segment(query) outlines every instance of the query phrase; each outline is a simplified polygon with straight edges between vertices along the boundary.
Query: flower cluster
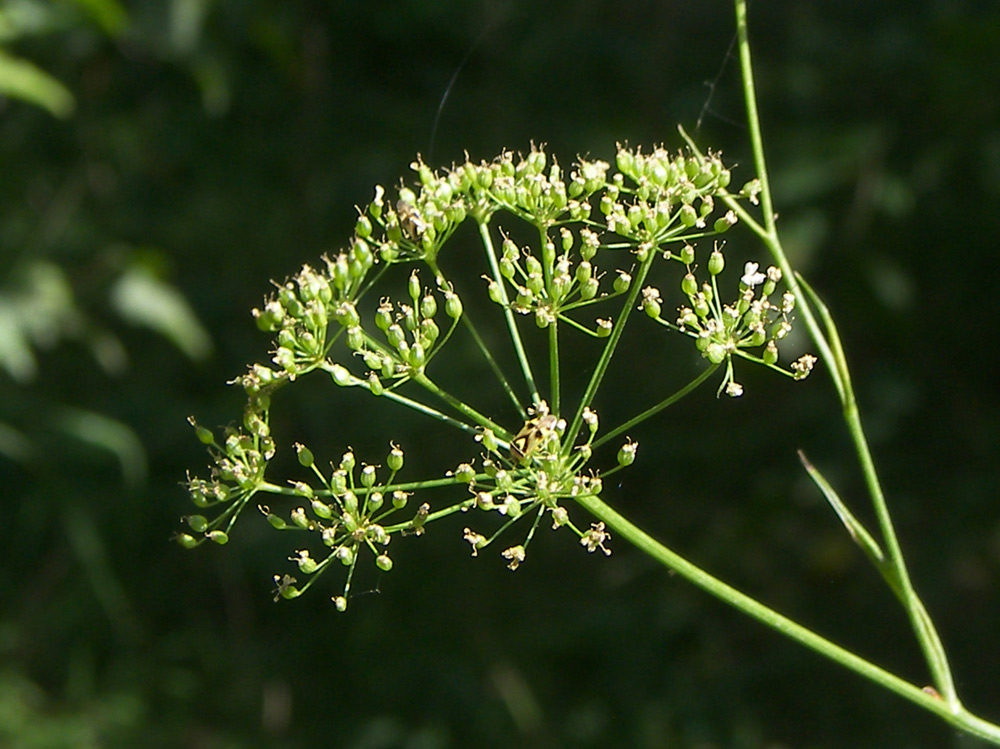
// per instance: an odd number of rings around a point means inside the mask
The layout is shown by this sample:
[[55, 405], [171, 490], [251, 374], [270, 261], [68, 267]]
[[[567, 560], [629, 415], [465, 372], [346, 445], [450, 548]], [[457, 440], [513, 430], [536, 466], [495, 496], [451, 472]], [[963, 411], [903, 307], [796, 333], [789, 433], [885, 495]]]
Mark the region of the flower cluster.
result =
[[[587, 540], [589, 532], [580, 530], [571, 520], [566, 503], [582, 496], [597, 496], [603, 491], [603, 478], [595, 472], [583, 472], [592, 454], [591, 445], [598, 427], [597, 414], [586, 408], [584, 420], [588, 428], [588, 437], [573, 449], [565, 449], [562, 442], [567, 422], [549, 412], [547, 403], [543, 401], [532, 410], [533, 416], [509, 442], [505, 455], [501, 443], [491, 430], [484, 430], [477, 438], [488, 451], [482, 460], [482, 471], [477, 473], [472, 464], [464, 463], [448, 474], [466, 483], [473, 498], [472, 505], [479, 510], [496, 513], [505, 519], [500, 528], [488, 537], [466, 526], [463, 537], [471, 545], [473, 556], [490, 544], [523, 516], [534, 517], [524, 542], [501, 552], [511, 570], [516, 570], [526, 557], [527, 546], [544, 516], [549, 514], [553, 530], [569, 527], [590, 551], [596, 549]], [[619, 468], [629, 465], [634, 459], [638, 444], [628, 440], [618, 453]], [[603, 475], [611, 475], [618, 469], [614, 468]]]
[[302, 594], [328, 566], [336, 562], [348, 568], [343, 594], [332, 598], [338, 610], [346, 610], [351, 581], [360, 555], [365, 550], [371, 551], [378, 569], [389, 572], [393, 561], [386, 551], [393, 533], [421, 531], [430, 507], [422, 504], [413, 518], [393, 526], [386, 526], [386, 519], [404, 510], [409, 503], [410, 493], [392, 484], [404, 461], [403, 451], [393, 443], [386, 459], [387, 473], [380, 480], [378, 466], [358, 462], [352, 450], [344, 453], [338, 465], [327, 476], [316, 466], [312, 452], [298, 443], [296, 449], [300, 464], [312, 471], [320, 486], [316, 488], [304, 481], [292, 482], [289, 494], [303, 502], [291, 509], [287, 521], [262, 504], [259, 509], [274, 529], [305, 531], [317, 537], [325, 548], [323, 558], [316, 559], [308, 548], [298, 549], [290, 560], [296, 564], [300, 573], [309, 576], [308, 581], [300, 587], [291, 575], [275, 576], [277, 598], [293, 598]]
[[[679, 285], [689, 304], [679, 307], [676, 322], [665, 321], [661, 316], [663, 302], [659, 289], [649, 286], [642, 289], [642, 308], [649, 317], [692, 337], [698, 350], [714, 365], [726, 363], [727, 372], [719, 391], [736, 398], [743, 393], [742, 385], [734, 379], [732, 360], [734, 355], [760, 363], [784, 373], [789, 374], [776, 366], [779, 358], [778, 344], [791, 332], [790, 315], [794, 309], [796, 300], [791, 292], [785, 291], [778, 302], [771, 300], [782, 277], [780, 269], [774, 266], [761, 273], [758, 263], [746, 262], [739, 286], [739, 295], [733, 303], [721, 303], [716, 279], [725, 269], [725, 257], [718, 247], [711, 253], [707, 265], [709, 279], [699, 284], [693, 269], [694, 251], [689, 245], [675, 257], [685, 264], [687, 270]], [[797, 379], [803, 379], [811, 370], [816, 358], [806, 355], [796, 362], [791, 373]], [[749, 354], [747, 349], [762, 349], [760, 357]]]
[[[546, 515], [554, 528], [570, 527], [586, 550], [608, 552], [609, 531], [600, 523], [580, 529], [569, 518], [573, 500], [600, 495], [607, 477], [636, 461], [637, 443], [626, 437], [618, 449], [617, 464], [602, 472], [588, 466], [599, 447], [660, 410], [654, 406], [597, 439], [598, 419], [592, 405], [630, 315], [637, 306], [658, 322], [691, 337], [709, 362], [728, 364], [724, 387], [732, 396], [742, 391], [731, 370], [734, 355], [775, 368], [778, 344], [787, 334], [795, 301], [788, 293], [774, 302], [781, 273], [746, 265], [737, 300], [721, 305], [716, 280], [726, 261], [718, 245], [707, 262], [709, 278], [697, 281], [694, 242], [727, 231], [737, 222], [734, 211], [719, 211], [732, 177], [718, 153], [671, 153], [660, 147], [649, 153], [619, 145], [614, 163], [580, 159], [567, 170], [534, 144], [526, 155], [505, 151], [490, 162], [470, 160], [436, 172], [419, 159], [411, 164], [417, 183], [398, 187], [394, 200], [378, 185], [371, 203], [359, 211], [348, 245], [281, 283], [253, 314], [259, 328], [275, 336], [269, 361], [253, 364], [236, 381], [248, 396], [241, 427], [226, 429], [219, 443], [208, 429], [196, 427], [213, 458], [211, 477], [188, 479], [188, 490], [199, 509], [215, 509], [218, 515], [192, 514], [177, 539], [183, 546], [226, 542], [237, 518], [253, 497], [269, 494], [293, 505], [287, 511], [256, 504], [274, 529], [302, 533], [320, 543], [297, 545], [291, 557], [304, 584], [291, 574], [275, 575], [276, 599], [297, 597], [336, 561], [347, 568], [345, 588], [333, 601], [343, 611], [359, 556], [370, 550], [380, 571], [393, 567], [386, 548], [393, 533], [421, 534], [425, 523], [475, 508], [500, 517], [500, 527], [488, 536], [466, 527], [465, 536], [475, 554], [522, 518], [532, 518], [524, 540], [502, 552], [511, 570], [523, 563], [530, 540]], [[454, 442], [461, 454], [444, 462], [458, 469], [406, 484], [395, 483], [403, 452], [393, 445], [383, 468], [358, 463], [350, 450], [324, 473], [306, 448], [296, 445], [299, 463], [311, 472], [311, 482], [274, 483], [265, 476], [278, 447], [271, 435], [271, 407], [279, 389], [318, 369], [338, 386], [365, 391], [477, 436], [484, 454], [470, 460], [465, 440]], [[437, 360], [451, 340], [464, 337], [463, 345], [448, 348], [449, 367], [478, 350], [525, 423], [510, 431], [436, 384]], [[599, 348], [579, 403], [570, 410], [562, 396], [559, 326], [588, 334]], [[447, 248], [460, 224], [473, 221], [482, 245], [486, 305], [452, 282]], [[499, 308], [525, 387], [507, 379], [501, 357], [487, 349], [471, 318]], [[679, 285], [686, 299], [676, 321], [663, 319], [661, 294], [651, 282], [653, 266], [663, 259], [667, 270], [686, 269]], [[452, 500], [432, 513], [428, 503], [390, 526], [389, 516], [405, 510], [412, 490], [452, 491]], [[541, 393], [528, 352], [548, 349], [549, 393]], [[506, 233], [491, 220], [501, 213], [525, 223], [531, 231]], [[791, 366], [796, 379], [806, 376], [816, 359], [804, 356]], [[754, 203], [760, 183], [749, 182], [738, 196]], [[584, 322], [580, 314], [598, 303], [611, 309]], [[544, 329], [543, 341], [529, 347], [521, 339]], [[467, 267], [471, 256], [464, 252], [455, 263]]]

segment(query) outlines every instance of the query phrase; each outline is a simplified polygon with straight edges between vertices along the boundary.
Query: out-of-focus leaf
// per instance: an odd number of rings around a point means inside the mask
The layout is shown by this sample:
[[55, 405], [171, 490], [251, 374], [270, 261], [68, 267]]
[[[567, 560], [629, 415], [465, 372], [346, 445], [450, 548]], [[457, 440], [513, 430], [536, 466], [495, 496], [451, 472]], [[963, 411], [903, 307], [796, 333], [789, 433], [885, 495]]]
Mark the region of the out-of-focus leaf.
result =
[[110, 298], [112, 304], [123, 318], [134, 324], [149, 327], [167, 338], [191, 359], [199, 360], [208, 356], [212, 349], [211, 339], [187, 302], [177, 289], [155, 277], [146, 268], [132, 267], [123, 273], [112, 288]]
[[37, 362], [29, 341], [22, 327], [16, 304], [0, 294], [0, 366], [15, 382], [24, 383], [33, 379], [37, 373]]
[[65, 118], [72, 114], [75, 107], [75, 101], [71, 92], [56, 79], [30, 62], [13, 56], [0, 49], [0, 95], [19, 99], [36, 105], [48, 111], [56, 117]]
[[200, 40], [209, 4], [206, 0], [173, 0], [170, 7], [170, 39], [173, 47], [178, 53], [189, 54], [197, 48]]
[[0, 365], [15, 381], [23, 383], [33, 379], [37, 369], [33, 346], [50, 347], [63, 337], [79, 330], [82, 315], [75, 305], [72, 289], [61, 268], [47, 261], [37, 261], [24, 266], [15, 273], [8, 285], [9, 289], [0, 293]]
[[72, 408], [66, 408], [59, 413], [55, 421], [64, 433], [81, 441], [107, 451], [115, 455], [119, 461], [125, 483], [130, 486], [136, 486], [146, 479], [147, 465], [146, 453], [141, 441], [132, 429], [122, 422], [95, 412]]

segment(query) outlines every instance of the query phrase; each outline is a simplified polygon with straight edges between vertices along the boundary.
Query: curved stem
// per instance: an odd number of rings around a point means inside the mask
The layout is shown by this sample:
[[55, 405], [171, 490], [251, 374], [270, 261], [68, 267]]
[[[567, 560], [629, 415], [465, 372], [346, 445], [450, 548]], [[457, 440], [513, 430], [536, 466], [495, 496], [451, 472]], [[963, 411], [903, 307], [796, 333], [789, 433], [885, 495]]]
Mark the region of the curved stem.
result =
[[1000, 727], [973, 715], [958, 703], [943, 700], [930, 692], [891, 673], [790, 619], [720, 580], [660, 543], [594, 495], [576, 497], [576, 502], [604, 523], [606, 527], [699, 588], [782, 634], [935, 714], [958, 728], [1000, 745]]
[[[832, 365], [829, 370], [839, 393], [844, 417], [858, 456], [884, 541], [903, 594], [904, 605], [939, 692], [954, 709], [960, 707], [948, 661], [941, 641], [922, 603], [914, 590], [862, 425], [853, 390], [845, 357], [832, 319], [824, 308], [820, 310], [826, 324], [826, 332], [817, 322], [807, 298], [784, 252], [778, 236], [756, 101], [751, 57], [747, 31], [747, 0], [735, 0], [740, 64], [743, 82], [749, 130], [757, 175], [761, 185], [760, 200], [763, 213], [763, 233], [758, 232], [782, 271], [789, 288], [800, 302], [799, 310], [812, 337], [825, 361]], [[739, 204], [730, 196], [724, 200], [733, 208]]]

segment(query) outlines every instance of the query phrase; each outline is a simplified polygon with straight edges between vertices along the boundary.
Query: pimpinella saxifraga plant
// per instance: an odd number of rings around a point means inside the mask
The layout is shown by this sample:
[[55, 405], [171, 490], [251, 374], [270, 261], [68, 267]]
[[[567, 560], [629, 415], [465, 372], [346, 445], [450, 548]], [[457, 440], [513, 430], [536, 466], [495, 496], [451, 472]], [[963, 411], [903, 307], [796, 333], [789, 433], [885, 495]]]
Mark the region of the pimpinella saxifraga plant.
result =
[[[766, 625], [964, 730], [1000, 746], [1000, 726], [973, 715], [960, 701], [942, 640], [913, 586], [864, 432], [839, 332], [827, 307], [791, 266], [782, 247], [772, 201], [754, 87], [745, 0], [734, 0], [740, 68], [756, 177], [730, 193], [730, 173], [718, 154], [704, 153], [682, 132], [690, 149], [680, 154], [618, 147], [615, 172], [603, 161], [580, 160], [566, 172], [539, 147], [522, 157], [505, 152], [490, 162], [467, 162], [439, 173], [417, 160], [418, 185], [400, 187], [394, 201], [379, 186], [346, 248], [283, 283], [254, 315], [260, 328], [276, 335], [270, 362], [254, 364], [237, 380], [248, 396], [242, 424], [219, 435], [195, 425], [214, 462], [208, 479], [189, 478], [190, 495], [202, 512], [186, 517], [188, 529], [176, 537], [183, 546], [225, 542], [246, 506], [257, 507], [274, 529], [292, 534], [290, 562], [299, 569], [275, 574], [276, 599], [298, 597], [337, 562], [346, 569], [342, 590], [332, 598], [338, 610], [347, 609], [352, 577], [363, 559], [387, 573], [393, 565], [388, 545], [394, 535], [423, 535], [428, 524], [459, 512], [470, 513], [463, 532], [475, 555], [503, 537], [515, 541], [500, 552], [511, 569], [518, 569], [539, 526], [568, 529], [586, 550], [609, 554], [612, 531], [679, 575]], [[875, 533], [867, 529], [818, 470], [802, 455], [802, 464], [909, 617], [932, 683], [923, 686], [895, 675], [733, 588], [654, 539], [604, 502], [605, 479], [636, 462], [638, 445], [627, 433], [722, 371], [717, 393], [737, 398], [742, 392], [735, 365], [754, 363], [802, 380], [818, 361], [811, 353], [779, 366], [795, 312], [834, 384], [878, 525]], [[303, 474], [283, 481], [267, 474], [278, 447], [271, 432], [272, 401], [281, 389], [315, 370], [358, 397], [380, 398], [454, 428], [453, 439], [435, 441], [441, 468], [425, 478], [404, 476], [404, 451], [389, 432], [383, 464], [360, 462], [351, 449], [350, 423], [332, 426], [347, 448], [338, 460], [318, 460], [304, 443], [293, 445]], [[609, 429], [598, 421], [599, 394], [613, 365], [632, 373], [643, 368], [621, 345], [627, 325], [649, 347], [659, 347], [670, 336], [689, 338], [705, 363], [689, 383], [660, 397]], [[463, 399], [441, 386], [450, 367], [462, 369], [472, 356], [483, 362], [512, 417], [501, 416], [478, 382], [474, 398]], [[727, 270], [726, 244], [716, 237], [739, 224], [750, 229], [775, 262], [770, 268], [751, 261]], [[480, 332], [491, 318], [498, 318], [510, 344], [498, 346]], [[589, 352], [586, 366], [563, 367], [568, 342]], [[455, 229], [470, 221], [482, 247], [474, 253]], [[471, 258], [479, 260], [483, 282], [467, 284]]]
[[[237, 381], [248, 397], [241, 428], [230, 428], [217, 438], [208, 428], [196, 428], [214, 458], [210, 477], [189, 479], [188, 488], [201, 513], [186, 517], [188, 531], [177, 536], [184, 546], [226, 541], [238, 517], [248, 506], [259, 510], [276, 530], [289, 533], [294, 570], [275, 574], [276, 599], [298, 597], [332, 566], [347, 570], [335, 607], [346, 610], [354, 570], [369, 559], [383, 572], [392, 568], [389, 544], [394, 536], [421, 535], [429, 524], [458, 512], [476, 510], [493, 516], [469, 521], [463, 532], [475, 555], [501, 538], [515, 540], [501, 552], [511, 570], [520, 566], [538, 527], [567, 528], [587, 550], [609, 553], [607, 524], [589, 521], [573, 505], [601, 494], [605, 479], [633, 463], [638, 445], [626, 433], [723, 369], [719, 393], [741, 394], [735, 362], [757, 363], [801, 380], [816, 360], [805, 354], [786, 369], [779, 366], [779, 346], [790, 330], [795, 296], [780, 290], [782, 271], [747, 262], [738, 274], [726, 273], [725, 244], [712, 238], [737, 224], [736, 214], [719, 206], [732, 176], [719, 155], [618, 148], [614, 172], [606, 161], [581, 159], [567, 171], [536, 146], [523, 156], [506, 152], [489, 162], [467, 162], [437, 173], [419, 160], [412, 165], [419, 184], [401, 187], [393, 200], [378, 186], [373, 201], [360, 214], [348, 247], [281, 284], [254, 314], [259, 328], [276, 336], [270, 361], [253, 365]], [[455, 427], [453, 439], [440, 441], [440, 472], [430, 477], [404, 477], [404, 449], [386, 432], [387, 454], [358, 458], [350, 448], [337, 460], [317, 459], [305, 444], [293, 445], [305, 474], [282, 482], [269, 475], [269, 463], [279, 448], [271, 434], [272, 405], [280, 401], [280, 390], [314, 372], [358, 396], [386, 399]], [[705, 359], [705, 367], [681, 391], [667, 393], [623, 423], [603, 430], [594, 404], [627, 325], [641, 327], [650, 347], [674, 333], [688, 338]], [[484, 357], [515, 421], [501, 421], [442, 388], [437, 375], [470, 355]], [[469, 264], [471, 249], [454, 231], [468, 221], [478, 233], [483, 282], [460, 291], [450, 269], [453, 263]], [[590, 377], [579, 383], [562, 371], [561, 346], [570, 338], [585, 340], [591, 355]], [[491, 315], [501, 320], [511, 345], [487, 347], [478, 327]], [[752, 180], [739, 194], [754, 202], [760, 186]], [[335, 427], [346, 449], [352, 442], [349, 424]], [[562, 395], [572, 389], [583, 394], [571, 402]], [[513, 231], [532, 240], [518, 245]]]

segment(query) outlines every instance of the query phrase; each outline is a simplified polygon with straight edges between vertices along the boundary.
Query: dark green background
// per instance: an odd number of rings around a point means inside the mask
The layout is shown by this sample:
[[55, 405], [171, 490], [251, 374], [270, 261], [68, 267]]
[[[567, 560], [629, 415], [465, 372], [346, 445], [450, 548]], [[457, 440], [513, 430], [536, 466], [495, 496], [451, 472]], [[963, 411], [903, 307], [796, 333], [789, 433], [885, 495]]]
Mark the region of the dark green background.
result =
[[[206, 460], [184, 417], [214, 426], [239, 419], [241, 394], [223, 385], [270, 345], [248, 316], [269, 285], [344, 243], [374, 183], [394, 184], [418, 151], [435, 165], [542, 142], [566, 164], [577, 154], [611, 158], [615, 141], [677, 146], [676, 123], [692, 130], [712, 92], [698, 138], [750, 171], [735, 61], [726, 59], [734, 22], [727, 2], [334, 2], [152, 0], [128, 4], [125, 28], [110, 35], [78, 5], [58, 5], [60, 22], [8, 45], [67, 84], [77, 98], [76, 112], [63, 121], [17, 100], [0, 103], [0, 282], [6, 295], [23, 290], [25, 269], [45, 258], [67, 273], [87, 329], [119, 338], [129, 366], [115, 375], [98, 365], [81, 333], [38, 346], [38, 375], [18, 381], [1, 371], [0, 421], [22, 433], [25, 449], [0, 455], [4, 544], [0, 615], [0, 742], [14, 746], [357, 747], [557, 746], [700, 747], [975, 747], [929, 715], [748, 620], [658, 568], [620, 541], [609, 560], [583, 554], [568, 534], [540, 534], [523, 569], [512, 575], [492, 553], [473, 561], [460, 538], [463, 519], [442, 523], [421, 541], [396, 542], [392, 574], [364, 580], [347, 616], [332, 611], [336, 580], [300, 600], [273, 605], [269, 577], [284, 566], [285, 542], [248, 513], [228, 547], [185, 552], [168, 542], [190, 505], [180, 484], [187, 469], [203, 473]], [[870, 437], [918, 588], [938, 622], [969, 708], [1000, 719], [998, 432], [997, 202], [1000, 197], [1000, 14], [991, 2], [755, 2], [751, 10], [763, 121], [782, 230], [793, 257], [839, 319]], [[824, 372], [799, 386], [749, 370], [744, 399], [718, 401], [709, 387], [641, 431], [639, 460], [606, 497], [660, 538], [750, 593], [917, 683], [928, 680], [902, 614], [803, 475], [793, 451], [803, 447], [866, 519], [862, 485]], [[215, 342], [211, 357], [194, 362], [158, 333], [122, 322], [109, 303], [109, 290], [124, 271], [150, 267], [184, 295]], [[365, 407], [321, 386], [286, 408], [334, 451], [364, 432]], [[132, 430], [148, 470], [131, 480], [114, 454], [67, 431], [68, 408], [101, 414]], [[675, 370], [653, 358], [635, 366], [621, 392], [650, 392]], [[442, 96], [468, 54], [432, 134]], [[422, 432], [401, 424], [402, 437], [419, 443]]]

